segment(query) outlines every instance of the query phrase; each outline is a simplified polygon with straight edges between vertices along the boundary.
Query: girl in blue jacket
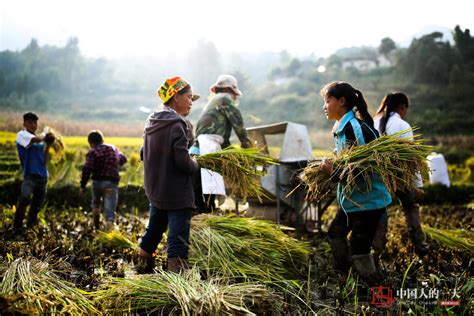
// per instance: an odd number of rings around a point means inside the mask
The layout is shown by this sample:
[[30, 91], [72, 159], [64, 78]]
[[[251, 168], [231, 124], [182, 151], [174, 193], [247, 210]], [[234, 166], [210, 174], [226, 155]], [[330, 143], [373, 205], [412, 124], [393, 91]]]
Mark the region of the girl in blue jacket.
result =
[[[331, 246], [336, 270], [347, 272], [351, 265], [351, 258], [355, 269], [361, 277], [370, 283], [376, 276], [376, 271], [373, 259], [370, 253], [371, 245], [380, 219], [386, 212], [386, 208], [391, 202], [391, 197], [378, 174], [372, 174], [370, 183], [366, 183], [362, 177], [356, 180], [356, 184], [350, 191], [346, 186], [344, 179], [340, 180], [339, 176], [329, 160], [324, 160], [320, 167], [322, 171], [338, 181], [337, 192], [337, 198], [339, 209], [329, 228], [328, 235]], [[361, 92], [352, 87], [349, 83], [337, 81], [328, 84], [319, 92], [324, 99], [324, 111], [327, 119], [336, 121], [333, 130], [334, 139], [337, 155], [352, 146], [361, 146], [377, 138], [378, 134], [373, 125], [373, 120], [368, 111], [367, 104]], [[351, 230], [350, 251], [347, 241], [347, 236]]]

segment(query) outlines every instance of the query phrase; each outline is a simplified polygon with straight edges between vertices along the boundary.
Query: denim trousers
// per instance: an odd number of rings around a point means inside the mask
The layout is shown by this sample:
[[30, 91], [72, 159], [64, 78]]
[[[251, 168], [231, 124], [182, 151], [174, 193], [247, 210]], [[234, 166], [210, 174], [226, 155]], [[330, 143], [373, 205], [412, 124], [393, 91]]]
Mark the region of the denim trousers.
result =
[[115, 212], [117, 207], [118, 199], [118, 187], [117, 183], [111, 181], [105, 180], [94, 180], [92, 186], [92, 198], [91, 209], [100, 209], [101, 205], [101, 199], [103, 199], [104, 205], [104, 209], [105, 217], [107, 221], [114, 221], [115, 217]]
[[25, 216], [26, 209], [30, 204], [30, 209], [28, 213], [27, 226], [30, 227], [36, 224], [37, 220], [37, 216], [42, 206], [46, 196], [47, 188], [47, 183], [48, 179], [43, 177], [35, 176], [26, 176], [23, 181], [21, 187], [21, 191], [18, 204], [17, 210], [15, 216], [14, 228], [21, 228], [23, 224], [23, 220]]
[[145, 251], [150, 254], [154, 253], [164, 234], [169, 227], [167, 242], [168, 246], [167, 252], [168, 258], [172, 258], [177, 257], [185, 259], [188, 258], [190, 230], [191, 218], [193, 209], [189, 208], [184, 209], [168, 210], [159, 209], [150, 204], [150, 219], [144, 235], [139, 246]]
[[370, 253], [371, 246], [377, 229], [378, 224], [381, 218], [386, 212], [386, 208], [379, 209], [353, 212], [351, 212], [346, 214], [343, 210], [339, 209], [328, 230], [328, 237], [331, 239], [347, 238], [347, 235], [352, 231], [350, 243], [351, 255], [361, 255]]

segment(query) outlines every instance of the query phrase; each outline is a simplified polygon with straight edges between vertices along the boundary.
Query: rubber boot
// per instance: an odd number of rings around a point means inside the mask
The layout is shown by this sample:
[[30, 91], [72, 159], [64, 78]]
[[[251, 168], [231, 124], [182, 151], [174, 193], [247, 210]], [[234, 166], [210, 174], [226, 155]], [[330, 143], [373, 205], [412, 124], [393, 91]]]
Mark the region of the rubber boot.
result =
[[143, 249], [139, 248], [139, 252], [138, 257], [139, 261], [138, 265], [136, 269], [138, 274], [148, 274], [153, 273], [153, 271], [155, 267], [155, 258], [150, 254], [143, 250]]
[[351, 267], [350, 258], [350, 253], [348, 243], [346, 238], [338, 238], [334, 239], [329, 239], [330, 246], [332, 251], [335, 270], [343, 273], [347, 273]]
[[188, 260], [184, 258], [174, 257], [172, 258], [168, 258], [167, 263], [167, 270], [170, 272], [179, 273], [189, 268]]
[[412, 241], [415, 247], [415, 252], [421, 257], [425, 256], [429, 251], [427, 244], [424, 242], [423, 235], [420, 223], [419, 214], [419, 205], [415, 203], [412, 207], [405, 209], [404, 207], [404, 211], [408, 227], [409, 234]]
[[92, 210], [93, 216], [93, 220], [95, 229], [99, 229], [100, 227], [100, 209], [98, 208], [93, 208]]
[[352, 255], [352, 259], [355, 270], [364, 281], [370, 286], [375, 285], [380, 281], [380, 277], [376, 269], [373, 258], [371, 254], [364, 254], [360, 255]]

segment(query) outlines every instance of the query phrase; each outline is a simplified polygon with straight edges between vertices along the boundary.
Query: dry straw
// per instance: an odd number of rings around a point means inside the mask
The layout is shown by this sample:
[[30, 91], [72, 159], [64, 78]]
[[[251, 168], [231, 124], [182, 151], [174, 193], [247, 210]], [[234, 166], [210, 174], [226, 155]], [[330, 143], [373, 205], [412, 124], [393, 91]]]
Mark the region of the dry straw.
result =
[[224, 177], [226, 184], [234, 195], [241, 197], [245, 201], [247, 197], [256, 197], [260, 200], [264, 195], [263, 191], [260, 185], [260, 177], [265, 174], [265, 166], [276, 163], [272, 158], [259, 154], [260, 149], [256, 148], [241, 148], [229, 147], [223, 150], [198, 156], [196, 158], [201, 167], [205, 168], [218, 173]]
[[415, 188], [418, 175], [417, 171], [423, 173], [427, 172], [426, 156], [432, 151], [432, 146], [424, 145], [420, 135], [415, 135], [413, 139], [400, 137], [409, 131], [405, 130], [389, 135], [384, 135], [364, 145], [353, 146], [335, 158], [331, 159], [333, 164], [333, 172], [331, 177], [324, 174], [319, 167], [320, 162], [311, 162], [299, 176], [307, 188], [307, 199], [318, 200], [328, 192], [331, 182], [339, 182], [344, 183], [344, 191], [349, 192], [355, 189], [360, 190], [370, 189], [373, 174], [379, 175], [391, 194], [397, 192]]
[[8, 310], [13, 313], [30, 314], [95, 314], [99, 313], [92, 303], [87, 297], [89, 293], [77, 288], [71, 283], [63, 280], [50, 264], [33, 258], [26, 259], [20, 258], [10, 263], [2, 272], [3, 278], [0, 284], [0, 296], [7, 304]]
[[193, 218], [190, 248], [190, 261], [210, 275], [218, 275], [237, 278], [247, 278], [267, 282], [272, 282], [297, 278], [307, 271], [307, 267], [311, 250], [309, 244], [302, 242], [290, 237], [281, 231], [275, 224], [268, 221], [232, 216], [216, 216], [202, 214]]
[[213, 278], [206, 280], [202, 280], [198, 269], [191, 269], [181, 274], [161, 271], [156, 274], [134, 276], [126, 279], [120, 278], [113, 278], [107, 279], [103, 286], [103, 290], [99, 290], [95, 294], [96, 302], [109, 312], [130, 313], [164, 314], [199, 315], [233, 315], [237, 314], [256, 315], [249, 309], [253, 307], [258, 309], [258, 305], [281, 301], [283, 299], [262, 284], [248, 282], [242, 283], [234, 283], [227, 279], [219, 278]]
[[45, 126], [43, 132], [45, 135], [45, 142], [49, 144], [53, 147], [53, 149], [58, 156], [61, 156], [65, 148], [65, 146], [64, 141], [62, 136], [58, 131], [53, 128], [49, 126]]

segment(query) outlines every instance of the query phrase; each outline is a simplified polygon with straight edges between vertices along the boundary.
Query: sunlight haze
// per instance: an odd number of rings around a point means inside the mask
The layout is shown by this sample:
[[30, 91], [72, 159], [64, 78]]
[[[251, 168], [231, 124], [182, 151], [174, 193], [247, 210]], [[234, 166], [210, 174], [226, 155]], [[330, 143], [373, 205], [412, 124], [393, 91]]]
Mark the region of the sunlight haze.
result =
[[0, 50], [21, 50], [35, 37], [41, 45], [64, 45], [70, 37], [77, 37], [83, 54], [91, 57], [160, 56], [179, 53], [185, 54], [194, 47], [199, 39], [204, 39], [213, 42], [219, 51], [254, 52], [287, 50], [293, 54], [300, 55], [313, 53], [317, 56], [328, 56], [339, 48], [364, 45], [377, 46], [383, 37], [390, 37], [399, 45], [408, 45], [413, 37], [428, 29], [432, 31], [443, 28], [452, 30], [457, 24], [464, 28], [472, 28], [474, 24], [472, 17], [474, 1], [454, 1], [459, 7], [447, 6], [446, 2], [434, 1], [340, 1], [336, 2], [300, 0], [286, 1], [255, 1], [246, 0], [231, 2], [212, 0], [171, 2], [167, 1], [47, 1], [3, 0], [0, 9]]

